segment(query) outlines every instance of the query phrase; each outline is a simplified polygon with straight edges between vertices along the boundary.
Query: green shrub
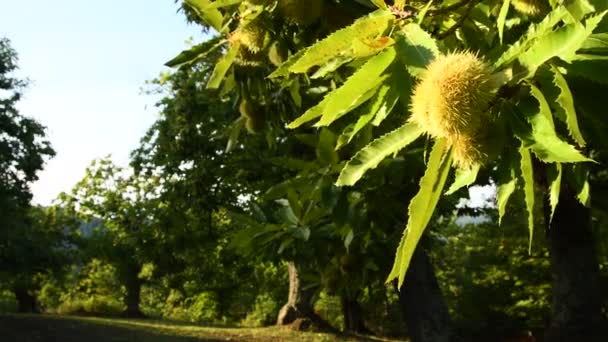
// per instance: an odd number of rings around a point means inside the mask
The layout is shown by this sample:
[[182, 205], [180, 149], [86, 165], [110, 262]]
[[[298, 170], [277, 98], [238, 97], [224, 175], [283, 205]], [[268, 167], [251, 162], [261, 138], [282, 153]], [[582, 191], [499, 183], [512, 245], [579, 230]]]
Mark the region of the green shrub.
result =
[[278, 312], [280, 310], [281, 304], [274, 299], [271, 294], [263, 293], [257, 296], [252, 310], [247, 314], [246, 318], [242, 320], [241, 324], [250, 327], [256, 327], [267, 326], [275, 323]]
[[17, 304], [16, 299], [13, 293], [9, 291], [1, 291], [0, 289], [0, 312], [3, 313], [13, 313], [17, 311]]
[[341, 308], [341, 302], [339, 296], [332, 296], [328, 295], [324, 290], [319, 295], [318, 299], [315, 303], [314, 310], [322, 317], [334, 327], [340, 329], [344, 329], [344, 325], [343, 314]]
[[203, 292], [192, 298], [189, 298], [186, 302], [189, 306], [188, 310], [190, 317], [190, 322], [205, 323], [211, 323], [217, 321], [219, 318], [219, 306], [218, 299], [216, 294], [212, 292]]

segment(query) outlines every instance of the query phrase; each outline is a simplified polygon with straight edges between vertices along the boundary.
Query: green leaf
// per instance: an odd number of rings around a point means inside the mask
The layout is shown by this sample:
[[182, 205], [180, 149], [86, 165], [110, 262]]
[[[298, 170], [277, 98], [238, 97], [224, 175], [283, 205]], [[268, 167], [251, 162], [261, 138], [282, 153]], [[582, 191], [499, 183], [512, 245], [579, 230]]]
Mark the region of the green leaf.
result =
[[418, 14], [417, 17], [417, 24], [420, 25], [422, 24], [425, 18], [427, 13], [431, 6], [433, 2], [433, 0], [429, 0], [427, 3]]
[[582, 45], [588, 35], [584, 27], [579, 23], [573, 23], [564, 26], [555, 31], [549, 33], [539, 39], [524, 53], [519, 56], [519, 61], [521, 65], [527, 68], [527, 77], [534, 75], [539, 66], [551, 58], [558, 57], [567, 62], [571, 61], [576, 57], [576, 52]]
[[211, 1], [207, 0], [184, 0], [185, 3], [190, 6], [203, 22], [213, 27], [217, 32], [221, 32], [223, 19], [223, 16], [219, 10], [215, 9], [206, 9], [211, 5]]
[[216, 89], [219, 87], [227, 72], [232, 65], [235, 59], [240, 48], [239, 44], [230, 48], [227, 52], [217, 63], [208, 81], [207, 85], [207, 89]]
[[562, 115], [557, 115], [557, 117], [562, 117], [566, 119], [565, 122], [567, 126], [569, 133], [579, 146], [584, 147], [586, 143], [579, 128], [578, 123], [577, 116], [572, 95], [565, 78], [555, 66], [552, 66], [551, 69], [554, 75], [554, 84], [559, 88], [560, 92], [556, 101], [558, 105], [558, 111], [562, 112]]
[[569, 174], [569, 179], [572, 184], [578, 200], [583, 206], [590, 207], [590, 187], [588, 177], [589, 173], [587, 168], [583, 165], [579, 164], [571, 165], [571, 171]]
[[380, 87], [370, 102], [365, 114], [360, 116], [355, 124], [347, 126], [338, 140], [337, 149], [351, 142], [354, 137], [369, 123], [374, 119], [372, 123], [377, 126], [390, 112], [398, 100], [398, 96], [397, 92], [390, 81], [386, 80]]
[[469, 169], [462, 169], [458, 168], [456, 171], [456, 174], [454, 182], [450, 187], [445, 194], [450, 195], [462, 188], [462, 187], [469, 186], [474, 183], [477, 177], [478, 173], [480, 169], [480, 165], [476, 165]]
[[376, 88], [385, 78], [381, 76], [395, 58], [395, 50], [391, 48], [386, 50], [367, 61], [364, 65], [351, 76], [346, 81], [342, 86], [333, 91], [324, 98], [324, 108], [321, 119], [315, 126], [326, 126], [350, 111], [357, 103], [360, 104], [363, 97], [371, 90]]
[[502, 45], [503, 38], [503, 34], [505, 23], [510, 5], [510, 0], [503, 0], [503, 3], [500, 10], [497, 20], [497, 26], [500, 42]]
[[388, 8], [384, 0], [370, 0], [373, 4], [377, 6], [378, 8], [386, 10]]
[[495, 68], [499, 68], [514, 61], [534, 43], [537, 38], [541, 37], [547, 33], [552, 31], [555, 25], [559, 23], [568, 13], [565, 8], [560, 6], [545, 16], [545, 18], [539, 23], [530, 25], [526, 34], [521, 37], [518, 41], [513, 44], [505, 51], [501, 55], [494, 63]]
[[274, 71], [267, 77], [270, 78], [284, 77], [289, 75], [289, 69], [307, 52], [307, 48], [306, 48], [299, 50], [296, 54], [292, 55], [284, 62]]
[[581, 21], [584, 17], [586, 15], [595, 11], [595, 8], [586, 0], [578, 0], [574, 1], [564, 1], [565, 6], [566, 8], [572, 16], [575, 21]]
[[540, 38], [531, 46], [529, 50], [519, 56], [519, 60], [522, 65], [527, 68], [527, 77], [533, 75], [538, 67], [546, 61], [553, 57], [558, 57], [566, 62], [570, 62], [581, 57], [576, 55], [576, 51], [580, 49], [607, 12], [606, 11], [589, 18], [585, 21], [585, 26], [578, 22], [571, 23], [547, 34]]
[[386, 31], [391, 25], [393, 17], [390, 11], [382, 10], [378, 10], [357, 20], [351, 25], [333, 33], [326, 38], [309, 47], [305, 53], [294, 63], [290, 66], [289, 71], [295, 73], [305, 73], [312, 67], [324, 64], [338, 56], [354, 56], [360, 54], [353, 49], [367, 44], [370, 48], [367, 53], [372, 55], [379, 50], [370, 47], [372, 42]]
[[[302, 115], [287, 125], [287, 128], [292, 129], [296, 128], [305, 123], [319, 117], [324, 113], [325, 107], [329, 100], [331, 94], [327, 94], [322, 101], [315, 106], [310, 108]], [[345, 109], [345, 113], [346, 113], [352, 110], [368, 100], [376, 93], [376, 88], [372, 88], [360, 97], [354, 102], [350, 108]], [[379, 83], [383, 80], [381, 79]]]
[[591, 54], [608, 54], [608, 33], [595, 33], [597, 34], [592, 34], [586, 39], [581, 48], [580, 52]]
[[385, 87], [381, 88], [379, 94], [377, 101], [372, 102], [370, 106], [370, 112], [375, 114], [372, 125], [379, 126], [382, 122], [391, 112], [399, 99], [399, 93], [397, 89], [390, 84], [385, 84]]
[[396, 44], [399, 59], [403, 62], [411, 75], [418, 77], [424, 72], [427, 64], [440, 54], [436, 41], [432, 38], [430, 34], [423, 30], [418, 24], [411, 23], [403, 27], [402, 31], [396, 33]]
[[575, 61], [568, 65], [564, 68], [568, 75], [582, 77], [595, 82], [603, 84], [608, 84], [608, 74], [606, 71], [608, 67], [608, 61], [594, 60], [588, 60], [584, 61]]
[[353, 185], [370, 169], [376, 168], [378, 164], [388, 156], [397, 152], [418, 138], [422, 133], [422, 129], [418, 126], [412, 123], [407, 123], [401, 127], [373, 141], [357, 153], [345, 166], [342, 170], [336, 183], [336, 186]]
[[223, 7], [229, 6], [241, 3], [244, 0], [214, 0], [210, 5], [206, 7], [207, 10], [220, 8]]
[[550, 222], [551, 222], [557, 205], [559, 201], [560, 191], [561, 187], [562, 169], [562, 165], [559, 163], [552, 163], [547, 166], [547, 180], [549, 184], [549, 201], [551, 209], [550, 218]]
[[451, 152], [446, 140], [440, 139], [435, 142], [429, 158], [426, 171], [420, 182], [420, 188], [418, 192], [411, 201], [408, 208], [408, 220], [406, 228], [397, 250], [395, 260], [391, 271], [387, 279], [388, 282], [398, 277], [398, 287], [402, 285], [412, 256], [420, 239], [430, 220], [441, 195], [451, 166]]
[[521, 172], [523, 183], [524, 197], [526, 206], [526, 210], [528, 215], [529, 243], [529, 252], [531, 252], [533, 238], [534, 228], [534, 181], [533, 174], [532, 161], [529, 148], [521, 147], [519, 151], [520, 151], [521, 161], [520, 159]]
[[326, 128], [322, 128], [319, 134], [319, 141], [316, 147], [317, 159], [325, 165], [333, 165], [337, 164], [339, 160], [339, 156], [335, 150], [336, 141], [336, 137], [334, 133], [330, 130]]
[[510, 155], [506, 155], [498, 167], [497, 188], [497, 194], [496, 198], [499, 215], [499, 226], [506, 211], [507, 204], [517, 185], [517, 170], [519, 167], [519, 161]]
[[189, 64], [193, 63], [202, 58], [219, 47], [225, 42], [222, 38], [218, 36], [208, 40], [200, 44], [194, 46], [187, 50], [183, 51], [174, 58], [164, 64], [169, 67], [176, 67], [180, 66], [184, 64]]
[[[591, 161], [583, 155], [571, 145], [560, 139], [555, 131], [552, 115], [549, 106], [540, 90], [536, 86], [529, 84], [531, 92], [537, 103], [533, 103], [533, 99], [525, 99], [520, 102], [518, 107], [524, 115], [526, 119], [531, 125], [531, 131], [525, 131], [520, 127], [513, 125], [515, 134], [523, 143], [525, 147], [529, 147], [535, 154], [538, 158], [547, 163], [556, 162], [567, 163]], [[512, 118], [512, 125], [518, 118]]]
[[228, 140], [225, 152], [227, 153], [232, 151], [236, 145], [241, 132], [244, 126], [244, 119], [243, 117], [239, 117], [231, 126], [230, 128]]

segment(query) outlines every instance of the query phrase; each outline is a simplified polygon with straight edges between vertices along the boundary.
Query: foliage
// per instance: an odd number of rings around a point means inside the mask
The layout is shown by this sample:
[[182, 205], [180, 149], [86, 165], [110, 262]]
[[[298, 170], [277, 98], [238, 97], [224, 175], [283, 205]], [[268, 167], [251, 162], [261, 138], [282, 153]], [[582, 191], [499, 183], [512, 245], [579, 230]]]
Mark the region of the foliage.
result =
[[[398, 100], [406, 106], [397, 112], [403, 125], [422, 114], [410, 112], [437, 108], [444, 99], [459, 113], [467, 113], [470, 105], [482, 104], [489, 119], [484, 125], [475, 125], [475, 116], [459, 115], [468, 133], [445, 142], [433, 132], [422, 127], [432, 138], [438, 154], [445, 155], [440, 162], [429, 163], [418, 194], [411, 202], [408, 221], [389, 280], [397, 278], [402, 282], [415, 247], [426, 228], [451, 166], [463, 169], [476, 168], [494, 161], [503, 172], [512, 172], [526, 194], [530, 239], [532, 245], [534, 195], [531, 156], [552, 167], [565, 170], [562, 181], [573, 183], [574, 174], [587, 167], [574, 164], [591, 161], [575, 146], [584, 144], [579, 128], [575, 98], [569, 89], [572, 76], [577, 75], [578, 66], [595, 67], [606, 60], [606, 51], [596, 45], [605, 30], [603, 5], [597, 2], [574, 5], [551, 2], [543, 11], [545, 18], [522, 15], [520, 3], [512, 5], [518, 13], [509, 12], [509, 2], [490, 2], [464, 1], [453, 6], [414, 3], [405, 9], [403, 0], [387, 6], [384, 1], [360, 2], [366, 7], [352, 24], [331, 33], [321, 30], [312, 33], [304, 23], [294, 24], [271, 2], [260, 4], [247, 1], [239, 1], [219, 6], [199, 4], [197, 11], [202, 21], [217, 28], [220, 35], [234, 34], [254, 23], [266, 31], [269, 42], [285, 46], [292, 56], [278, 67], [263, 62], [258, 69], [276, 81], [266, 87], [290, 91], [293, 102], [300, 103], [303, 93], [322, 84], [329, 85], [322, 100], [315, 100], [287, 127], [296, 128], [314, 119], [316, 127], [330, 126], [344, 135], [349, 135], [357, 121], [370, 123], [368, 118], [356, 118], [357, 109], [378, 94], [385, 81], [396, 86]], [[452, 80], [457, 83], [446, 94], [482, 77], [483, 89], [479, 97], [456, 99], [450, 96], [428, 97], [430, 102], [421, 106], [416, 103], [408, 110], [414, 82], [424, 86], [434, 61], [464, 50], [473, 50], [484, 62], [483, 71], [460, 74]], [[398, 144], [382, 144], [376, 141], [370, 143], [368, 153], [357, 155], [342, 170], [342, 174], [354, 173], [352, 179], [337, 184], [353, 184], [369, 169], [379, 164], [376, 160], [406, 147], [410, 139]], [[233, 58], [244, 45], [228, 40], [229, 48], [216, 67], [207, 86], [214, 89], [223, 86], [223, 95], [243, 84], [232, 77], [240, 68]], [[483, 144], [480, 148], [492, 150], [491, 157], [469, 158], [471, 144]], [[326, 2], [333, 16], [356, 5]], [[551, 188], [554, 208], [562, 176]], [[488, 168], [500, 188], [502, 180], [491, 163]], [[396, 123], [379, 119], [374, 124], [394, 128]], [[503, 134], [506, 138], [493, 141], [476, 137], [482, 135], [497, 137]], [[582, 202], [586, 202], [580, 186], [575, 190]], [[321, 16], [313, 21], [323, 26], [325, 19]], [[450, 78], [452, 74], [448, 72], [436, 76]], [[501, 201], [504, 205], [509, 197], [503, 195]], [[449, 156], [453, 149], [456, 162]], [[295, 32], [291, 36], [278, 32]], [[262, 47], [262, 56], [268, 52]]]
[[30, 183], [37, 180], [37, 174], [42, 168], [46, 159], [52, 157], [55, 153], [46, 137], [45, 127], [33, 119], [23, 115], [15, 108], [22, 97], [27, 81], [15, 78], [14, 73], [17, 69], [17, 55], [6, 38], [0, 38], [0, 216], [2, 220], [0, 227], [0, 275], [7, 278], [11, 289], [19, 288], [28, 291], [35, 287], [35, 275], [59, 269], [61, 255], [59, 249], [64, 241], [60, 225], [55, 214], [42, 208], [30, 208], [31, 194], [29, 188]]

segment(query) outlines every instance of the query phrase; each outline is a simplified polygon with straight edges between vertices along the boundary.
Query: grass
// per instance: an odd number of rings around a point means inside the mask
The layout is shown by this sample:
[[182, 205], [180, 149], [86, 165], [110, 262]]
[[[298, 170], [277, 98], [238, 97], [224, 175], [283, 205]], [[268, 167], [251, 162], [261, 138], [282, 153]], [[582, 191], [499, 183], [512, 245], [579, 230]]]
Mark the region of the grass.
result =
[[208, 327], [160, 321], [85, 317], [46, 315], [32, 315], [0, 314], [0, 340], [4, 342], [53, 342], [57, 341], [68, 342], [161, 342], [240, 341], [268, 341], [339, 342], [390, 341], [373, 337], [351, 336], [339, 336], [325, 333], [307, 332], [296, 332], [284, 327], [250, 328], [242, 328]]

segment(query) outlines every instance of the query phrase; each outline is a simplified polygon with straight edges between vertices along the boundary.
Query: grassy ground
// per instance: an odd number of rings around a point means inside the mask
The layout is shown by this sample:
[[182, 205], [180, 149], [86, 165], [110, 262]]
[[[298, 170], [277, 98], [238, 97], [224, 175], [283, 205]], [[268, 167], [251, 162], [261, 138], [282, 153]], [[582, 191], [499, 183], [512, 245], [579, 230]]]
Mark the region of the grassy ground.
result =
[[347, 337], [321, 333], [307, 332], [295, 332], [283, 327], [253, 328], [229, 328], [207, 327], [149, 320], [136, 320], [46, 315], [0, 315], [0, 341], [5, 342], [160, 342], [239, 341], [277, 341], [330, 342], [334, 341], [347, 342], [378, 341], [390, 341], [381, 339], [368, 337]]

